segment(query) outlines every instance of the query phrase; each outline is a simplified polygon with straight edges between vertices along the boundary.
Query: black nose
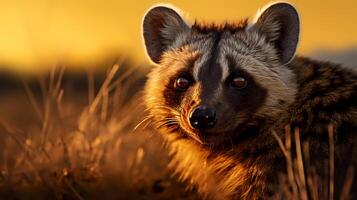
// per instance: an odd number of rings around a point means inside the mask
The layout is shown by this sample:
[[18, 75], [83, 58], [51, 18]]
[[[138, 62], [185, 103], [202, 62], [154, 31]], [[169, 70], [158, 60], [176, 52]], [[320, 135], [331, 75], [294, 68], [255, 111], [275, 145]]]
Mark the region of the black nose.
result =
[[191, 126], [196, 129], [209, 129], [213, 127], [215, 125], [216, 121], [216, 113], [214, 109], [204, 106], [199, 106], [193, 110], [190, 115], [190, 118], [189, 118]]

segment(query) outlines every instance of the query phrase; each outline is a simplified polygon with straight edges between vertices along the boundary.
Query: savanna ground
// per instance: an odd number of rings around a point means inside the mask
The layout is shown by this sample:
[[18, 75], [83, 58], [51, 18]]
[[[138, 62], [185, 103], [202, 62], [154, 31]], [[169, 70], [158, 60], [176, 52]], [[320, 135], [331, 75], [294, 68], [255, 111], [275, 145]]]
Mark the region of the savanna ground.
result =
[[50, 72], [28, 77], [20, 77], [6, 73], [1, 75], [0, 127], [0, 199], [136, 199], [198, 199], [193, 193], [186, 190], [184, 184], [177, 182], [166, 169], [168, 158], [160, 137], [155, 132], [146, 122], [140, 123], [145, 115], [141, 91], [145, 80], [146, 70], [139, 67], [130, 67], [124, 62], [117, 61], [113, 63], [106, 63], [102, 70], [70, 71], [61, 66], [53, 68]]
[[[186, 188], [185, 183], [178, 182], [166, 168], [169, 157], [162, 140], [145, 118], [145, 108], [143, 104], [142, 93], [146, 75], [149, 69], [144, 67], [136, 67], [123, 60], [112, 62], [102, 63], [98, 70], [70, 71], [71, 67], [57, 66], [47, 73], [22, 77], [8, 73], [1, 73], [0, 78], [0, 199], [128, 199], [199, 199], [195, 192]], [[303, 154], [307, 155], [307, 145], [300, 144], [297, 131], [292, 135], [295, 139], [298, 155], [296, 159], [292, 159], [290, 152], [291, 140], [288, 136], [285, 141], [277, 139], [285, 154], [288, 168], [287, 175], [281, 177], [281, 190], [276, 194], [275, 199], [328, 199], [333, 191], [333, 180], [319, 178], [315, 176], [313, 170], [307, 171], [303, 164]], [[341, 199], [347, 199], [352, 180], [347, 179]], [[334, 175], [333, 167], [327, 167], [327, 177]], [[347, 172], [348, 177], [353, 177], [353, 168]]]

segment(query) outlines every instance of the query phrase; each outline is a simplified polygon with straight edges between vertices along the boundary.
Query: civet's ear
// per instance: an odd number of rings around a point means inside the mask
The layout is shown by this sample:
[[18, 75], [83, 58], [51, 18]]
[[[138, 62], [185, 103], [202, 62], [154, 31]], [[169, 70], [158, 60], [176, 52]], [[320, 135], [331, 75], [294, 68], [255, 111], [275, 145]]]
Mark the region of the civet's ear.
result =
[[147, 52], [149, 56], [153, 62], [158, 63], [163, 53], [175, 40], [179, 34], [185, 31], [189, 30], [189, 26], [185, 23], [181, 16], [174, 10], [170, 8], [162, 6], [156, 6], [158, 7], [151, 8], [146, 14], [143, 21], [143, 35], [146, 48]]
[[299, 39], [300, 28], [300, 24], [299, 17], [297, 10], [291, 5], [287, 3], [277, 3], [269, 6], [261, 12], [261, 14], [257, 16], [255, 23], [247, 31], [257, 31], [264, 35], [267, 38], [268, 42], [272, 43], [277, 50], [279, 54], [280, 60], [283, 64], [287, 64], [291, 61], [295, 54]]

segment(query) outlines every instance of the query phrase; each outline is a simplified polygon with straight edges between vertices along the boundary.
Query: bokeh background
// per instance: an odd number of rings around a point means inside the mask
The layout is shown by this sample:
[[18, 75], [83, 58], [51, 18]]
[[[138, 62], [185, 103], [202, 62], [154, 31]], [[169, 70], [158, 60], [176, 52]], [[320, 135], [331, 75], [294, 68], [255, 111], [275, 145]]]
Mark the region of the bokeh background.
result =
[[[263, 0], [187, 0], [167, 1], [137, 0], [0, 0], [0, 199], [177, 199], [198, 199], [194, 190], [187, 190], [184, 183], [179, 182], [166, 168], [169, 156], [162, 140], [152, 127], [142, 102], [142, 91], [148, 71], [153, 67], [146, 57], [141, 35], [141, 20], [148, 8], [158, 3], [172, 4], [181, 10], [188, 21], [200, 20], [221, 22], [239, 20], [246, 17], [253, 18], [258, 9], [270, 2]], [[351, 66], [357, 66], [357, 0], [295, 0], [291, 2], [297, 7], [301, 14], [302, 30], [298, 54], [341, 63]]]
[[[7, 67], [14, 70], [25, 71], [33, 71], [40, 70], [47, 66], [52, 66], [60, 62], [66, 62], [75, 65], [87, 66], [100, 61], [110, 56], [126, 55], [138, 63], [147, 63], [141, 40], [141, 19], [148, 8], [163, 1], [143, 0], [134, 1], [128, 0], [34, 0], [28, 1], [24, 0], [2, 1], [0, 4], [0, 61], [2, 68]], [[342, 54], [351, 54], [356, 55], [357, 37], [357, 27], [355, 23], [357, 19], [357, 2], [353, 0], [328, 0], [324, 1], [314, 0], [291, 0], [300, 11], [302, 24], [302, 36], [298, 51], [300, 54], [333, 57], [341, 57], [341, 59], [348, 59]], [[196, 19], [211, 21], [239, 20], [243, 17], [253, 17], [257, 9], [270, 2], [265, 0], [223, 0], [219, 1], [213, 0], [177, 0], [163, 2], [174, 5], [182, 10], [190, 21]]]

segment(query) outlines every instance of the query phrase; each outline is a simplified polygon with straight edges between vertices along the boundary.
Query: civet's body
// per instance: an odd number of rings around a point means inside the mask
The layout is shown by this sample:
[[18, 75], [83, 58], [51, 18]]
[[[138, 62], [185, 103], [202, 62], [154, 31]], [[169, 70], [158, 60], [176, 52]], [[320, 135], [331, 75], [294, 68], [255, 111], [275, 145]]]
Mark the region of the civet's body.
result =
[[285, 173], [285, 159], [277, 142], [272, 135], [273, 130], [283, 139], [286, 126], [292, 129], [299, 127], [301, 140], [309, 142], [312, 164], [318, 169], [323, 169], [324, 160], [328, 158], [328, 142], [327, 125], [333, 125], [334, 131], [336, 184], [343, 182], [347, 165], [356, 165], [357, 103], [357, 74], [355, 70], [346, 68], [340, 65], [294, 56], [299, 38], [299, 17], [294, 7], [285, 3], [278, 3], [272, 5], [263, 11], [252, 24], [248, 24], [246, 19], [234, 24], [200, 24], [188, 25], [175, 10], [161, 6], [155, 7], [148, 11], [143, 22], [143, 34], [148, 55], [157, 65], [149, 75], [146, 87], [146, 103], [154, 122], [168, 143], [173, 157], [170, 166], [182, 179], [197, 187], [202, 196], [214, 199], [257, 199], [267, 197], [273, 190], [278, 180], [278, 173]]

